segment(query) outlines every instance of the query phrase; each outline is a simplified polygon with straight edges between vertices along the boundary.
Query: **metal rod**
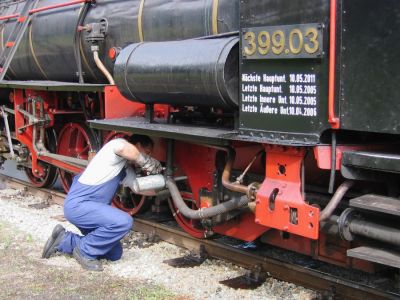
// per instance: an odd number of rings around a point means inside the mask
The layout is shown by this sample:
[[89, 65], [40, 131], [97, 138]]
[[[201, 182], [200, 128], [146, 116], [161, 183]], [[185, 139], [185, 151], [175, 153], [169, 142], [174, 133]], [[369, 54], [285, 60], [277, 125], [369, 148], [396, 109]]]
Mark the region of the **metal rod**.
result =
[[380, 241], [400, 246], [400, 230], [393, 228], [374, 223], [356, 219], [350, 220], [349, 228], [351, 233], [369, 238]]
[[240, 176], [237, 177], [236, 182], [240, 184], [242, 183], [244, 177], [247, 173], [257, 158], [258, 158], [260, 154], [264, 152], [264, 150], [260, 150], [253, 158], [245, 169]]
[[76, 0], [74, 1], [66, 2], [58, 4], [46, 6], [30, 10], [28, 14], [32, 14], [36, 13], [53, 9], [69, 6], [86, 2], [91, 2], [91, 0]]
[[2, 20], [7, 20], [17, 18], [21, 15], [19, 14], [13, 14], [11, 15], [1, 16], [0, 18], [0, 22]]
[[[77, 166], [85, 168], [88, 164], [88, 160], [81, 159], [73, 157], [63, 155], [55, 154], [51, 153], [47, 151], [38, 151], [37, 154], [38, 156], [46, 156], [52, 158], [69, 163], [71, 163]], [[41, 157], [40, 157], [40, 159], [44, 159]]]
[[[74, 0], [76, 1], [67, 2], [54, 5], [46, 6], [34, 9], [29, 10], [29, 14], [33, 14], [44, 11], [53, 9], [58, 8], [69, 6], [85, 2], [91, 2], [91, 0]], [[21, 16], [18, 12], [17, 14], [14, 14], [3, 16], [0, 17], [0, 21], [2, 20], [6, 20], [13, 19], [17, 18]]]

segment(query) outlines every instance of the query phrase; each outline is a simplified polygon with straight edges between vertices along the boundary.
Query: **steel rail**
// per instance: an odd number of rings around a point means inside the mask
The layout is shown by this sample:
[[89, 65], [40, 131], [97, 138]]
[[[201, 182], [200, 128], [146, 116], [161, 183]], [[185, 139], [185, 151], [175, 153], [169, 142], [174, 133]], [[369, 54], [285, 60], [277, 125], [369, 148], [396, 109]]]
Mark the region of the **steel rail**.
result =
[[[399, 295], [389, 293], [364, 285], [344, 280], [319, 271], [281, 261], [241, 250], [212, 240], [200, 239], [195, 238], [184, 232], [175, 228], [151, 221], [135, 217], [134, 230], [146, 234], [157, 235], [160, 239], [177, 246], [196, 251], [203, 247], [206, 251], [209, 257], [225, 260], [237, 265], [248, 269], [252, 269], [261, 267], [262, 272], [266, 273], [270, 276], [277, 279], [289, 282], [341, 299], [399, 299]], [[52, 190], [36, 188], [28, 183], [5, 175], [0, 174], [0, 181], [8, 187], [18, 189], [23, 189], [33, 195], [47, 199], [51, 203], [62, 205], [66, 194]]]

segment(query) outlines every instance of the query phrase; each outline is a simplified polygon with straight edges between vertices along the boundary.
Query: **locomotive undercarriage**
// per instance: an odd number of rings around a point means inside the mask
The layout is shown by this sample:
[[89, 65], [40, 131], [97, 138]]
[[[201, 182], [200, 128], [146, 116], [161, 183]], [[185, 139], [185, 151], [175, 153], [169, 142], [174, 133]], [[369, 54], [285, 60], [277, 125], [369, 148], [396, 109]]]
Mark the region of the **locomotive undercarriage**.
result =
[[[115, 90], [107, 86], [105, 93], [97, 91], [77, 93], [33, 90], [9, 89], [11, 102], [2, 106], [1, 156], [3, 160], [14, 160], [20, 169], [24, 170], [32, 184], [41, 187], [51, 186], [55, 181], [58, 173], [64, 188], [67, 192], [73, 175], [84, 169], [91, 154], [96, 152], [102, 144], [111, 139], [136, 133], [149, 135], [155, 142], [155, 157], [166, 164], [165, 173], [168, 187], [151, 195], [139, 195], [122, 188], [114, 200], [114, 205], [133, 215], [149, 211], [151, 207], [155, 214], [169, 209], [180, 226], [191, 235], [201, 238], [221, 234], [247, 241], [259, 241], [304, 254], [332, 263], [373, 272], [377, 265], [368, 262], [371, 256], [367, 257], [363, 249], [391, 247], [392, 257], [384, 254], [379, 263], [397, 267], [395, 248], [399, 247], [400, 228], [394, 221], [398, 218], [396, 180], [392, 174], [390, 182], [378, 183], [385, 180], [385, 170], [364, 169], [349, 163], [347, 156], [355, 150], [373, 151], [378, 152], [382, 146], [337, 144], [336, 149], [336, 175], [331, 177], [332, 145], [301, 146], [263, 144], [253, 140], [245, 141], [234, 129], [235, 117], [224, 112], [187, 110], [183, 111], [163, 105], [153, 107], [131, 103], [129, 114], [136, 117], [121, 119], [107, 118], [115, 104]], [[346, 163], [354, 177], [346, 178], [338, 173]], [[191, 119], [188, 125], [188, 115], [202, 115], [201, 122]], [[377, 172], [381, 175], [371, 182], [371, 172]], [[87, 120], [96, 118], [100, 121], [91, 121], [91, 128], [84, 124]], [[333, 196], [328, 192], [329, 184], [335, 187]], [[374, 201], [387, 204], [374, 207]]]

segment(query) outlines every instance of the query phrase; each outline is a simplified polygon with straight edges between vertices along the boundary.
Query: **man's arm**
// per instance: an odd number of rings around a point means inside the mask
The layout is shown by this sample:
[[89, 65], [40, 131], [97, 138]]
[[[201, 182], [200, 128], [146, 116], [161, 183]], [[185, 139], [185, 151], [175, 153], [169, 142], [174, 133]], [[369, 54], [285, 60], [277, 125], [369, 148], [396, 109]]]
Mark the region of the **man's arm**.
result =
[[136, 161], [139, 157], [141, 153], [139, 151], [134, 145], [124, 140], [124, 141], [118, 144], [114, 149], [114, 153], [128, 160], [132, 161]]
[[159, 174], [162, 170], [162, 167], [159, 161], [155, 159], [150, 156], [140, 152], [139, 151], [136, 146], [124, 140], [124, 142], [119, 144], [114, 150], [115, 154], [116, 154], [128, 160], [133, 161], [143, 170], [149, 175]]

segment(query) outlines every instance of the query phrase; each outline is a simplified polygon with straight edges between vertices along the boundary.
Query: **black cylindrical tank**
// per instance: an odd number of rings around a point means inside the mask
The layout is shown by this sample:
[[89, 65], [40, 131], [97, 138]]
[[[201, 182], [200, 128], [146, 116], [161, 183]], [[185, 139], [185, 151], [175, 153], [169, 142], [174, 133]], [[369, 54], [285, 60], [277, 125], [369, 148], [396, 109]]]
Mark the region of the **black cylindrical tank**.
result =
[[238, 61], [239, 57], [238, 48], [238, 37], [234, 36], [227, 37], [194, 39], [179, 41], [136, 43], [124, 48], [117, 59], [114, 70], [115, 81], [119, 89], [126, 98], [144, 103], [162, 103], [177, 106], [184, 105], [229, 108], [238, 107]]
[[[178, 40], [193, 38], [238, 30], [238, 11], [239, 1], [235, 0], [98, 0], [90, 8], [84, 20], [84, 25], [99, 22], [103, 19], [107, 19], [108, 27], [107, 35], [104, 42], [100, 43], [100, 58], [111, 73], [114, 63], [107, 55], [108, 50], [113, 47], [124, 47], [130, 44], [145, 41], [155, 41]], [[107, 81], [95, 65], [89, 45], [85, 39], [87, 32], [83, 33], [79, 45], [75, 45], [74, 39], [79, 16], [83, 8], [83, 4], [49, 10], [35, 14], [23, 38], [7, 74], [8, 78], [23, 80], [55, 80], [76, 82], [78, 78], [77, 73], [78, 69], [75, 61], [74, 48], [79, 47], [82, 58], [82, 64], [85, 82], [106, 83]], [[0, 16], [16, 13], [22, 10], [25, 1], [0, 3]], [[15, 20], [0, 22], [0, 46], [3, 48], [15, 22]], [[35, 7], [40, 7], [67, 2], [70, 0], [40, 0]]]

